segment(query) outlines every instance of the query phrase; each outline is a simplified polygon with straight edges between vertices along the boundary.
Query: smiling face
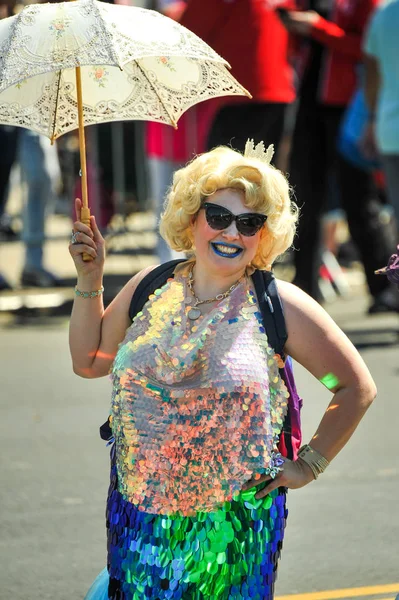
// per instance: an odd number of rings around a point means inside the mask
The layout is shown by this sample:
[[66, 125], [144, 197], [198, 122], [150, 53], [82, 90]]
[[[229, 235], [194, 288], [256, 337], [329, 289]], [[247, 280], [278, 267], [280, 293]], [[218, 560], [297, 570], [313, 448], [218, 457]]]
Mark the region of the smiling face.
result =
[[[211, 228], [207, 222], [205, 210], [201, 209], [197, 215], [192, 227], [197, 263], [202, 263], [211, 272], [229, 275], [234, 273], [241, 274], [256, 255], [261, 234], [260, 230], [254, 236], [244, 236], [238, 232], [235, 220], [227, 228], [220, 231]], [[246, 213], [254, 213], [253, 209], [246, 207], [244, 203], [245, 197], [243, 191], [228, 188], [219, 190], [207, 198], [208, 202], [225, 207], [235, 215]]]

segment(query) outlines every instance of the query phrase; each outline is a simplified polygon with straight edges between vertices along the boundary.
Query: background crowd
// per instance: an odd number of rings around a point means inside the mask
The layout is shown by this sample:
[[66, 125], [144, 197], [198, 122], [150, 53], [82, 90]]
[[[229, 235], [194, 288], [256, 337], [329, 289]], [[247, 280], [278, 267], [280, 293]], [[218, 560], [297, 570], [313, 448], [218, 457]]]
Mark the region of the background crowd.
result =
[[[376, 275], [374, 271], [386, 265], [398, 242], [397, 223], [399, 219], [399, 76], [396, 64], [399, 48], [399, 0], [302, 0], [287, 2], [276, 0], [159, 0], [155, 2], [122, 0], [127, 3], [157, 10], [178, 21], [199, 36], [230, 63], [233, 75], [253, 95], [251, 100], [241, 97], [223, 97], [194, 106], [180, 119], [178, 130], [156, 123], [105, 124], [92, 129], [88, 142], [89, 191], [94, 213], [105, 231], [114, 213], [127, 214], [138, 207], [161, 214], [164, 197], [174, 171], [198, 153], [222, 144], [243, 151], [247, 138], [275, 145], [278, 166], [286, 172], [301, 210], [298, 232], [290, 258], [295, 268], [295, 283], [318, 300], [323, 300], [323, 276], [326, 264], [335, 264], [339, 272], [345, 250], [336, 243], [336, 224], [344, 217], [351, 239], [345, 248], [362, 263], [370, 296], [369, 313], [399, 311], [399, 293], [387, 278]], [[46, 217], [61, 189], [71, 202], [79, 189], [77, 182], [66, 174], [79, 171], [75, 133], [67, 134], [54, 146], [45, 138], [31, 131], [0, 125], [0, 243], [6, 243], [20, 235], [26, 250], [20, 278], [20, 286], [49, 287], [61, 285], [57, 275], [46, 270], [43, 261]], [[11, 171], [17, 164], [26, 190], [22, 230], [16, 231], [7, 211]], [[119, 136], [123, 150], [123, 196], [116, 181], [115, 136]], [[0, 0], [0, 17], [5, 18], [21, 9], [13, 0]], [[161, 263], [174, 257], [159, 236], [156, 251]], [[0, 266], [0, 292], [11, 286], [2, 275]]]

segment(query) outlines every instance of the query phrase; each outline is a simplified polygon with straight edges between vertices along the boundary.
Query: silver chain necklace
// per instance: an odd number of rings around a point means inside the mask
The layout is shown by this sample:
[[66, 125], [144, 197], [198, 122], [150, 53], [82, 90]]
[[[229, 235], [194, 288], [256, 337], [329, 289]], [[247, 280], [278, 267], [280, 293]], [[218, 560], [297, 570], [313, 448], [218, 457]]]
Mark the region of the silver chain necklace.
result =
[[187, 314], [188, 318], [193, 321], [198, 319], [202, 314], [198, 306], [204, 304], [212, 303], [213, 302], [222, 300], [231, 294], [234, 289], [238, 286], [244, 277], [243, 275], [225, 292], [218, 294], [214, 297], [209, 299], [204, 300], [200, 300], [195, 294], [194, 288], [193, 267], [192, 267], [189, 273], [188, 281], [187, 283], [191, 293], [194, 300], [194, 304], [189, 310]]

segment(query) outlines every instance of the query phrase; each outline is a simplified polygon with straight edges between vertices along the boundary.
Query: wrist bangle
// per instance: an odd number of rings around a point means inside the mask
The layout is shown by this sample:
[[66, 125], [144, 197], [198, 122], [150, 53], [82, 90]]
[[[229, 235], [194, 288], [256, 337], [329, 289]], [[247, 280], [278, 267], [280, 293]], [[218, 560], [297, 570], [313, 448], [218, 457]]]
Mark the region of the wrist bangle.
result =
[[88, 298], [92, 298], [97, 297], [103, 294], [104, 290], [104, 289], [103, 285], [99, 290], [95, 291], [90, 291], [86, 292], [80, 291], [75, 285], [75, 294], [77, 297]]
[[311, 469], [315, 480], [320, 474], [324, 472], [329, 465], [329, 461], [318, 452], [309, 445], [305, 445], [300, 448], [298, 454], [298, 458], [302, 459]]

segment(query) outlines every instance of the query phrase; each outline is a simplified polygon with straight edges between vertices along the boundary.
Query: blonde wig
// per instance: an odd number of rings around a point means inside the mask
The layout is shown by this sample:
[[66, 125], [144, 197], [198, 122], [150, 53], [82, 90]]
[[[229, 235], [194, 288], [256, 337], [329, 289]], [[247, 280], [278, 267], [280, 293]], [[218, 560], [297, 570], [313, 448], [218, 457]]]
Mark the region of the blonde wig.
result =
[[288, 181], [280, 171], [265, 161], [252, 157], [247, 157], [227, 147], [220, 146], [195, 158], [183, 168], [175, 172], [172, 185], [166, 197], [164, 212], [161, 217], [160, 228], [161, 234], [173, 250], [195, 253], [191, 228], [192, 219], [198, 212], [205, 201], [218, 190], [228, 188], [240, 190], [244, 193], [246, 206], [254, 211], [267, 215], [267, 221], [261, 232], [261, 236], [257, 252], [251, 265], [259, 269], [270, 269], [276, 258], [287, 250], [292, 244], [299, 210], [291, 200]]

